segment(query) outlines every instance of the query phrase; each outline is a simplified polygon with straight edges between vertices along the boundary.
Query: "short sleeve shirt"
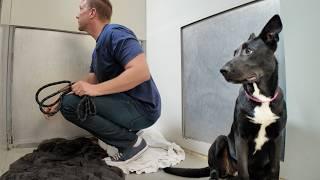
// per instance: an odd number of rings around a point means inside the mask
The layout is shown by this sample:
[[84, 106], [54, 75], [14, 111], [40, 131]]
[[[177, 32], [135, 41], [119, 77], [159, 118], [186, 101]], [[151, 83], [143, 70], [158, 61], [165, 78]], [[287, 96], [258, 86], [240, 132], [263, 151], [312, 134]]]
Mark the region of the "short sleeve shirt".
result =
[[[97, 39], [96, 46], [92, 55], [92, 62], [90, 68], [90, 72], [95, 73], [96, 76], [99, 83], [115, 78], [119, 75], [125, 70], [124, 67], [130, 61], [143, 52], [142, 48], [134, 33], [129, 29], [121, 25], [115, 24], [107, 24], [105, 26]], [[152, 77], [148, 80], [128, 91], [124, 92], [125, 93], [136, 100], [137, 100], [143, 105], [145, 110], [147, 111], [151, 118], [156, 118], [156, 119], [160, 116], [161, 106], [161, 102], [159, 93], [157, 88], [154, 82]]]

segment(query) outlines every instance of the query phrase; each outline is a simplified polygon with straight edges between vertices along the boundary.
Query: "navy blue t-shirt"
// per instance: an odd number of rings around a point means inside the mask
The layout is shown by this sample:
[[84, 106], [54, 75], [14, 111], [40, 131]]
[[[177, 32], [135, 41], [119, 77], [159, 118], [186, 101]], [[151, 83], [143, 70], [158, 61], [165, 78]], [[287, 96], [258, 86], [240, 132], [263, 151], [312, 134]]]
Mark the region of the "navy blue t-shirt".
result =
[[[115, 78], [119, 75], [125, 70], [124, 67], [127, 63], [143, 52], [142, 48], [134, 33], [129, 29], [123, 26], [116, 24], [107, 24], [102, 31], [97, 39], [96, 46], [93, 53], [92, 58], [92, 62], [90, 68], [90, 72], [95, 73], [96, 76], [99, 83]], [[131, 97], [137, 100], [143, 104], [144, 108], [149, 114], [150, 117], [156, 119], [160, 116], [161, 106], [161, 102], [159, 93], [155, 84], [151, 76], [150, 80], [146, 81], [130, 90], [123, 92]]]

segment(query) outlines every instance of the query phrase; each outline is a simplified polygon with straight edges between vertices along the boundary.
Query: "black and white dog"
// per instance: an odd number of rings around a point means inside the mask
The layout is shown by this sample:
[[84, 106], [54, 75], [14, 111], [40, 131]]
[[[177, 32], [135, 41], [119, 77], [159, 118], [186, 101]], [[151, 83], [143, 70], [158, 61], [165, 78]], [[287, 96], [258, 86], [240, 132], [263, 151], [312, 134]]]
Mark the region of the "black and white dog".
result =
[[277, 48], [277, 43], [279, 40], [279, 34], [282, 29], [282, 24], [279, 15], [275, 15], [269, 21], [258, 36], [251, 34], [248, 40], [242, 44], [234, 53], [233, 59], [225, 64], [220, 71], [228, 82], [243, 84], [241, 88], [235, 104], [234, 119], [230, 133], [226, 136], [222, 135], [217, 138], [209, 150], [208, 157], [208, 167], [200, 169], [166, 168], [164, 172], [186, 177], [206, 177], [210, 176], [210, 179], [221, 179], [219, 178], [246, 180], [279, 180], [279, 175], [281, 147], [281, 134], [286, 125], [286, 104], [284, 100], [283, 93], [278, 84], [278, 64], [274, 54]]

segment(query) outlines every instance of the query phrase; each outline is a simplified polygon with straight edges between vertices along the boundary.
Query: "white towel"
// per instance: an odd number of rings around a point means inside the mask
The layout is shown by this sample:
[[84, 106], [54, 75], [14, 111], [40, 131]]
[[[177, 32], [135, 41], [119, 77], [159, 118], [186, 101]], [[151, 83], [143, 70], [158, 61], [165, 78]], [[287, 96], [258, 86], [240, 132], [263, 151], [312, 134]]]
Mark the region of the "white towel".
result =
[[[126, 164], [116, 166], [123, 170], [123, 172], [127, 174], [132, 173], [138, 173], [136, 174], [157, 172], [159, 168], [163, 168], [173, 166], [185, 159], [185, 153], [183, 149], [175, 143], [171, 143], [166, 140], [160, 132], [154, 129], [147, 129], [137, 133], [141, 137], [145, 139], [149, 147], [145, 152], [138, 157], [138, 159], [132, 161]], [[99, 145], [106, 150], [111, 156], [117, 152], [117, 149], [111, 146], [106, 144], [99, 140]], [[105, 158], [105, 163], [111, 166], [113, 165], [109, 158]]]

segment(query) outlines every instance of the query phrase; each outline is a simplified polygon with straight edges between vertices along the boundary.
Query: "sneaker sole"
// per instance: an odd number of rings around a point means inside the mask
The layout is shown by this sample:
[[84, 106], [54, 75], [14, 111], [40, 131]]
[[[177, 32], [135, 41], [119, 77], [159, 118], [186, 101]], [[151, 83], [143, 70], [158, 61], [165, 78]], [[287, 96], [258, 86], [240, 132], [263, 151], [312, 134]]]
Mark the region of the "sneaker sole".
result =
[[148, 149], [148, 145], [145, 146], [147, 147], [145, 147], [138, 153], [129, 159], [125, 161], [120, 161], [116, 162], [112, 161], [108, 161], [107, 164], [111, 166], [116, 166], [126, 164], [134, 160], [135, 160], [143, 153]]

